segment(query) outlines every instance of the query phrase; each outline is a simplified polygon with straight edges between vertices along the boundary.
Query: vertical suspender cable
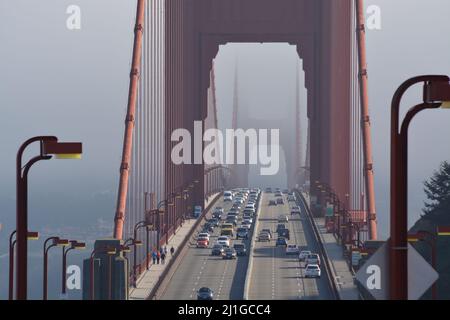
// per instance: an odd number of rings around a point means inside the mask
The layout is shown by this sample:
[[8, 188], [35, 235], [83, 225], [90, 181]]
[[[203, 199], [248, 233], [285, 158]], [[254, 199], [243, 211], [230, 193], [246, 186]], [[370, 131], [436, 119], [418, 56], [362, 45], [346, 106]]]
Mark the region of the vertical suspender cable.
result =
[[368, 216], [369, 232], [369, 240], [377, 240], [377, 227], [375, 203], [374, 180], [371, 138], [371, 128], [369, 110], [368, 87], [368, 81], [366, 53], [365, 22], [363, 4], [363, 0], [355, 0], [356, 2], [358, 52], [359, 68], [359, 74], [360, 90], [362, 126], [364, 165], [366, 192], [366, 198]]

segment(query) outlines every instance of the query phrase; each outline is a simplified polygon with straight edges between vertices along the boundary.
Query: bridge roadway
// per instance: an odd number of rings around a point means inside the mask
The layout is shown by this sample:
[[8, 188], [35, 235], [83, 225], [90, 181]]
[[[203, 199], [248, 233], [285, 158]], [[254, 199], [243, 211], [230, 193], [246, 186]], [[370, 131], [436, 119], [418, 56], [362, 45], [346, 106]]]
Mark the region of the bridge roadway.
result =
[[[248, 256], [241, 256], [233, 260], [224, 260], [220, 257], [215, 256], [211, 256], [211, 249], [206, 249], [196, 248], [196, 243], [192, 242], [189, 246], [188, 251], [171, 280], [162, 297], [163, 300], [186, 300], [197, 299], [197, 292], [200, 287], [209, 287], [214, 291], [216, 300], [239, 300], [243, 299], [243, 295], [245, 278], [248, 262]], [[225, 215], [231, 207], [231, 202], [224, 203], [221, 198], [213, 208], [217, 206], [223, 206]], [[220, 228], [216, 228], [210, 239], [210, 248], [216, 242], [220, 232]], [[233, 239], [230, 244], [245, 242], [247, 249], [249, 245], [249, 240], [240, 240]]]
[[[326, 274], [322, 269], [322, 277], [318, 279], [304, 279], [304, 263], [299, 262], [296, 256], [286, 256], [284, 247], [276, 247], [276, 229], [279, 215], [288, 215], [290, 221], [286, 224], [290, 231], [290, 243], [295, 243], [302, 249], [306, 249], [318, 253], [318, 246], [313, 235], [313, 230], [307, 219], [306, 210], [303, 203], [298, 203], [302, 215], [291, 217], [290, 208], [294, 203], [289, 204], [284, 194], [284, 205], [268, 206], [269, 200], [275, 198], [273, 194], [262, 193], [261, 205], [255, 238], [260, 230], [269, 228], [273, 231], [274, 239], [270, 242], [255, 242], [253, 250], [253, 265], [250, 274], [250, 279], [248, 295], [248, 300], [278, 300], [319, 299], [324, 300], [333, 299], [329, 288]], [[185, 300], [196, 299], [197, 290], [203, 286], [211, 288], [215, 293], [215, 300], [242, 300], [249, 256], [239, 257], [235, 260], [223, 260], [219, 257], [210, 256], [210, 249], [198, 249], [193, 242], [189, 248], [187, 253], [170, 282], [162, 297], [167, 300]], [[216, 228], [210, 242], [211, 246], [216, 240], [221, 228]], [[223, 206], [226, 214], [231, 204], [219, 201], [216, 206]], [[244, 240], [248, 249], [250, 240]], [[233, 240], [232, 244], [242, 240]]]
[[[285, 247], [275, 247], [276, 240], [269, 242], [256, 242], [253, 251], [253, 265], [250, 277], [250, 283], [248, 295], [248, 300], [271, 300], [324, 299], [322, 300], [332, 299], [332, 295], [330, 291], [326, 274], [323, 269], [321, 279], [308, 279], [304, 277], [304, 263], [299, 261], [296, 255], [285, 255]], [[262, 201], [262, 208], [258, 223], [256, 235], [263, 229], [271, 229], [276, 239], [275, 233], [279, 215], [287, 215], [290, 221], [285, 223], [290, 231], [290, 237], [289, 244], [297, 244], [301, 250], [309, 250], [315, 253], [319, 252], [317, 243], [313, 235], [313, 230], [307, 219], [306, 210], [303, 203], [298, 203], [301, 211], [301, 215], [290, 216], [290, 208], [294, 203], [288, 203], [286, 195], [283, 195], [284, 205], [268, 206], [268, 201], [275, 198], [273, 194], [264, 193]]]

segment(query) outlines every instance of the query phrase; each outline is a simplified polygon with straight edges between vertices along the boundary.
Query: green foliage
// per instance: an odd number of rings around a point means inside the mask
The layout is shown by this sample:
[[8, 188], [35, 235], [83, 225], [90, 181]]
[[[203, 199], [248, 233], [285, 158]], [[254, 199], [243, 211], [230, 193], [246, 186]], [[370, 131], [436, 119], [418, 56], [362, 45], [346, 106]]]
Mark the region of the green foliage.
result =
[[439, 171], [435, 171], [432, 177], [428, 181], [424, 182], [425, 188], [424, 190], [428, 199], [425, 203], [425, 207], [423, 210], [424, 214], [422, 217], [427, 220], [429, 220], [436, 225], [450, 225], [450, 163], [446, 161], [441, 164]]

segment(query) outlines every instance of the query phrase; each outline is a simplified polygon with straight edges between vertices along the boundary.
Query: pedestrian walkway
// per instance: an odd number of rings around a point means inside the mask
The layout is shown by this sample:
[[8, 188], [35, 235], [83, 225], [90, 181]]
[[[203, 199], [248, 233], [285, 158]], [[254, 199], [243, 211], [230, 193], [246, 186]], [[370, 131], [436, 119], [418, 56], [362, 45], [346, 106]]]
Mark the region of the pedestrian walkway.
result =
[[[167, 246], [168, 254], [165, 260], [165, 264], [152, 264], [149, 269], [143, 272], [138, 279], [136, 288], [130, 288], [129, 297], [130, 300], [144, 300], [148, 298], [155, 285], [158, 281], [161, 275], [172, 258], [170, 253], [170, 249], [173, 245], [174, 250], [179, 250], [179, 246], [190, 232], [195, 224], [196, 219], [188, 219], [183, 224], [177, 231], [175, 235], [172, 235], [168, 242]], [[214, 199], [216, 195], [209, 197], [205, 205], [205, 209]]]
[[[325, 218], [314, 218], [314, 221], [320, 234], [321, 240], [325, 249], [329, 260], [331, 264], [332, 272], [335, 282], [336, 282], [339, 294], [341, 300], [359, 300], [360, 298], [358, 289], [354, 282], [354, 275], [350, 270], [347, 262], [344, 257], [342, 247], [338, 244], [337, 240], [333, 234], [326, 231], [325, 222]], [[309, 207], [310, 205], [310, 201], [307, 194], [303, 193]]]

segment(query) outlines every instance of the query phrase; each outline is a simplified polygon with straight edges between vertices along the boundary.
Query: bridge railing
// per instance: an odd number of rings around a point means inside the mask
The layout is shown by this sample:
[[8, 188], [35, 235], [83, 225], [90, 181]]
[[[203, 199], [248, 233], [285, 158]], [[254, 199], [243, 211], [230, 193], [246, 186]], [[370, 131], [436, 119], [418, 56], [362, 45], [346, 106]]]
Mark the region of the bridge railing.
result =
[[332, 272], [332, 268], [330, 262], [330, 260], [324, 247], [323, 243], [321, 239], [319, 230], [318, 230], [309, 207], [306, 202], [304, 197], [300, 190], [295, 190], [296, 193], [303, 205], [306, 209], [308, 220], [312, 228], [315, 239], [319, 246], [321, 256], [322, 256], [324, 261], [325, 271], [329, 280], [330, 291], [331, 291], [335, 300], [340, 300], [339, 290], [338, 290], [336, 282]]

